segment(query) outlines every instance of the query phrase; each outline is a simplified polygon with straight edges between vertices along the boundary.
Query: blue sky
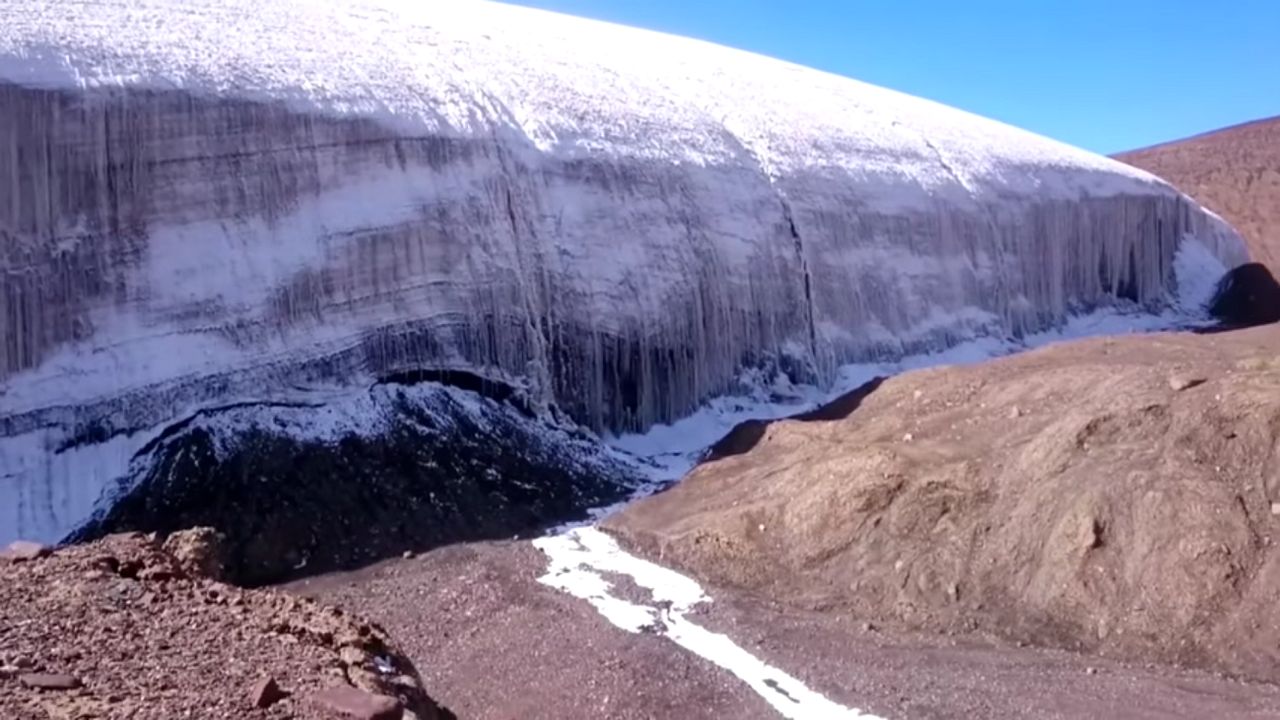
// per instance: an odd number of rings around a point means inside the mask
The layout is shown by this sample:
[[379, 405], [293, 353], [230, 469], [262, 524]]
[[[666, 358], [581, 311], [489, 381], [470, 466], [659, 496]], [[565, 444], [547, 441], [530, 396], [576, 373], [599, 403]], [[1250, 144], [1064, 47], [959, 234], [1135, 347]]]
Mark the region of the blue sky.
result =
[[696, 37], [781, 58], [937, 100], [1102, 153], [1137, 148], [1259, 118], [1280, 115], [1280, 0], [736, 0], [515, 0], [521, 4]]

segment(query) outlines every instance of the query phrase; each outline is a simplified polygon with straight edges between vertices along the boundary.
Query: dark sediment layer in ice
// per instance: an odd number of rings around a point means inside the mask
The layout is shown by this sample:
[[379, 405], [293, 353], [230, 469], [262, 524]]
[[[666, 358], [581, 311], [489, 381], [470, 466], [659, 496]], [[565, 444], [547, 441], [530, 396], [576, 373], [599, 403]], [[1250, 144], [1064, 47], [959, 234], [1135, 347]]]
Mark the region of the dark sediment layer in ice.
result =
[[67, 539], [90, 540], [113, 532], [134, 531], [168, 533], [195, 526], [215, 527], [228, 537], [229, 570], [238, 583], [259, 584], [366, 564], [374, 560], [460, 541], [503, 539], [533, 533], [554, 524], [585, 518], [584, 509], [618, 502], [641, 484], [633, 469], [611, 458], [589, 436], [537, 419], [515, 405], [435, 383], [412, 385], [389, 384], [322, 404], [289, 406], [252, 404], [206, 411], [176, 426], [143, 449], [102, 510]]

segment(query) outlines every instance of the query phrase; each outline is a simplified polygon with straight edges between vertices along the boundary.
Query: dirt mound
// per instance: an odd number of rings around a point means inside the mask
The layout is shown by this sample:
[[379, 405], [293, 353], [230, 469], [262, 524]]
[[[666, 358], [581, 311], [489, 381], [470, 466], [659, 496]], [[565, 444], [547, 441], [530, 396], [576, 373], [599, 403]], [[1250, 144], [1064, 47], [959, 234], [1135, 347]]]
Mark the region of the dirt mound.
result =
[[1233, 224], [1247, 238], [1253, 258], [1269, 266], [1273, 273], [1280, 274], [1280, 117], [1235, 126], [1182, 140], [1117, 155], [1117, 159], [1153, 173], [1167, 180]]
[[1098, 652], [1112, 657], [1205, 667], [1272, 681], [1280, 680], [1280, 558], [1274, 540], [1280, 525], [1280, 330], [1271, 327], [1212, 336], [1168, 335], [1093, 340], [1060, 345], [983, 364], [915, 372], [887, 380], [844, 418], [771, 423], [749, 450], [704, 464], [673, 490], [635, 504], [605, 524], [633, 548], [708, 580], [803, 608], [829, 611], [893, 626], [950, 633], [991, 632], [1013, 641]]
[[378, 717], [445, 717], [429, 699], [412, 664], [390, 644], [383, 630], [337, 610], [281, 593], [238, 589], [202, 575], [220, 566], [217, 536], [206, 529], [172, 535], [163, 546], [153, 538], [136, 534], [111, 536], [95, 543], [53, 550], [19, 543], [0, 559], [0, 717], [27, 720], [50, 718], [329, 718], [339, 702], [389, 709]]

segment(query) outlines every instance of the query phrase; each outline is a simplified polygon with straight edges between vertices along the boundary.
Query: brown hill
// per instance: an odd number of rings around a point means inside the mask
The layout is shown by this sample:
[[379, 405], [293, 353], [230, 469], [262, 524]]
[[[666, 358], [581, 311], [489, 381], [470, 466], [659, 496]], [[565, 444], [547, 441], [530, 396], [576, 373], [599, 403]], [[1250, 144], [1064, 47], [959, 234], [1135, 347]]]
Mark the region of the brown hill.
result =
[[635, 549], [717, 585], [739, 588], [794, 607], [906, 628], [951, 633], [991, 632], [1013, 641], [1088, 651], [1129, 660], [1199, 666], [1274, 682], [1280, 679], [1280, 379], [1280, 328], [1274, 326], [1226, 334], [1127, 337], [1068, 343], [973, 366], [939, 368], [893, 377], [839, 413], [751, 428], [721, 458], [704, 464], [672, 490], [632, 505], [604, 525]]
[[1117, 159], [1164, 178], [1231, 223], [1245, 236], [1254, 259], [1266, 264], [1274, 274], [1280, 275], [1280, 116], [1231, 127], [1181, 140], [1116, 155]]

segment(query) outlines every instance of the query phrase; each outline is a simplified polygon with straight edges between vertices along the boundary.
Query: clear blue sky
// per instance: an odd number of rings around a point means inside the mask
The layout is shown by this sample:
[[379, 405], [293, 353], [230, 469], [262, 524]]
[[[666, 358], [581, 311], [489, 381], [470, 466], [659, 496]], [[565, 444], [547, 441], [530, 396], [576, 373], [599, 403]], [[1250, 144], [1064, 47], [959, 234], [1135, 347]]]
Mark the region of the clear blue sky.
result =
[[1259, 118], [1280, 115], [1280, 0], [513, 0], [521, 4], [704, 39], [839, 73], [952, 105], [1102, 153], [1133, 149]]

